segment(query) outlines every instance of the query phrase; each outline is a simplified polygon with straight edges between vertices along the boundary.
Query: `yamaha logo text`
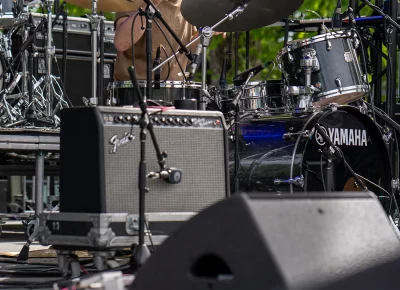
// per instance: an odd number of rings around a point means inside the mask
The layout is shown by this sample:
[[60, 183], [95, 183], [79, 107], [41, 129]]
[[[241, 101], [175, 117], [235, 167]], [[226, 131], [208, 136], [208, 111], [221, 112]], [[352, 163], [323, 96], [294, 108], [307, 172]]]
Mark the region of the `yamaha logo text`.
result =
[[[321, 127], [329, 137], [335, 145], [339, 146], [343, 145], [344, 146], [353, 146], [364, 147], [368, 146], [368, 139], [366, 130], [360, 129], [333, 128], [329, 128], [327, 129], [322, 126]], [[326, 143], [322, 136], [316, 131], [316, 141], [319, 146], [324, 146]]]

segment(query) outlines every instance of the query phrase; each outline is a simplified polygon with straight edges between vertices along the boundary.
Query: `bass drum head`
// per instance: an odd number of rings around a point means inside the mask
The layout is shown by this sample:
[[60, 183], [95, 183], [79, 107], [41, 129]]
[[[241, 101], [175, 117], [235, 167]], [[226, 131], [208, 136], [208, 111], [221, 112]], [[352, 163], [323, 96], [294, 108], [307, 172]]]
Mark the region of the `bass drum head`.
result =
[[[324, 191], [326, 186], [326, 160], [321, 153], [327, 146], [319, 134], [315, 134], [314, 124], [320, 124], [331, 138], [335, 145], [341, 149], [346, 160], [356, 173], [388, 190], [391, 183], [391, 166], [388, 152], [379, 130], [368, 116], [351, 107], [341, 107], [336, 110], [325, 110], [310, 116], [296, 117], [286, 114], [270, 116], [263, 118], [242, 120], [241, 129], [241, 145], [239, 150], [240, 168], [238, 175], [241, 190], [250, 191], [279, 192], [312, 191]], [[351, 176], [340, 160], [334, 159], [334, 191], [352, 191], [356, 190]], [[304, 186], [300, 187], [286, 182], [289, 178], [294, 178], [304, 176]], [[234, 177], [233, 167], [234, 151], [233, 145], [230, 150], [232, 181]], [[379, 189], [367, 184], [369, 189], [379, 195]], [[306, 131], [310, 131], [310, 136], [300, 136], [295, 134]], [[289, 133], [294, 134], [291, 138], [282, 138]]]
[[[391, 181], [391, 168], [389, 156], [386, 145], [379, 130], [371, 119], [354, 108], [350, 107], [343, 107], [336, 111], [324, 113], [317, 121], [326, 132], [334, 144], [340, 148], [344, 155], [346, 160], [354, 171], [356, 173], [362, 176], [384, 188], [389, 189]], [[311, 139], [308, 140], [305, 149], [302, 153], [298, 152], [297, 154], [303, 154], [302, 171], [305, 172], [306, 168], [316, 172], [320, 172], [321, 155], [319, 151], [324, 149], [327, 146], [321, 135], [315, 132]], [[335, 190], [341, 191], [358, 190], [354, 185], [353, 178], [340, 160], [336, 159], [334, 166]], [[306, 190], [311, 191], [317, 191], [321, 189], [317, 176], [308, 172], [309, 175]], [[368, 188], [374, 192], [378, 192], [378, 189], [366, 183]], [[315, 123], [311, 122], [309, 126], [311, 130]]]

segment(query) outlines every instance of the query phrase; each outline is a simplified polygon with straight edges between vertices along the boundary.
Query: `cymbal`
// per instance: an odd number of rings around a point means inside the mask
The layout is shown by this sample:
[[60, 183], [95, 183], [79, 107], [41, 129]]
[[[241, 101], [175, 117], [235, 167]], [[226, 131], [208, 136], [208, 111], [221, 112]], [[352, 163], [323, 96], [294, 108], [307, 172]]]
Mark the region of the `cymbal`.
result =
[[[107, 12], [122, 12], [133, 11], [137, 10], [141, 7], [145, 8], [146, 7], [146, 3], [144, 1], [140, 0], [98, 0], [97, 5], [97, 9], [98, 11]], [[90, 0], [68, 0], [67, 2], [74, 5], [84, 8], [91, 9], [92, 5], [92, 1]]]
[[233, 10], [236, 4], [247, 2], [248, 4], [243, 13], [231, 20], [227, 20], [214, 29], [215, 31], [226, 32], [233, 32], [248, 31], [270, 25], [286, 17], [298, 9], [305, 0], [241, 0], [200, 0], [182, 0], [181, 9], [182, 16], [191, 24], [198, 27], [212, 26], [225, 17], [225, 15]]

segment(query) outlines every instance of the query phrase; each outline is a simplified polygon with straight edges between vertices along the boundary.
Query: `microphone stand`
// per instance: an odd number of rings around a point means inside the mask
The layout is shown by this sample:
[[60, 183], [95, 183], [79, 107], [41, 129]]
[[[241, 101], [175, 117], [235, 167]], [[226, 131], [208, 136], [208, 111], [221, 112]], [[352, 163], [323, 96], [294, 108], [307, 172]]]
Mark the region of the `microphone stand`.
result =
[[99, 101], [99, 105], [104, 105], [104, 60], [104, 41], [105, 27], [104, 18], [105, 20], [103, 13], [101, 13], [100, 22], [100, 39], [99, 44], [100, 48], [99, 65], [98, 69], [99, 69], [98, 75], [99, 80], [98, 87]]
[[[216, 27], [217, 27], [221, 24], [227, 20], [232, 20], [243, 12], [247, 6], [247, 4], [243, 4], [245, 5], [236, 5], [233, 10], [225, 15], [226, 16], [214, 25], [210, 27], [204, 27], [201, 31], [210, 29], [208, 30], [214, 31]], [[177, 55], [177, 54], [182, 53], [182, 46], [179, 50], [167, 58], [159, 65], [153, 68], [153, 72], [161, 67], [168, 62]], [[202, 36], [203, 35], [199, 35], [187, 44], [186, 47], [188, 47], [199, 40]], [[193, 58], [190, 54], [190, 58], [188, 55], [188, 58], [193, 62]], [[146, 3], [150, 0], [144, 0]], [[177, 43], [181, 43], [180, 41]], [[164, 20], [159, 19], [162, 21]]]
[[326, 160], [325, 173], [325, 191], [327, 192], [331, 192], [335, 191], [334, 184], [335, 186], [335, 179], [334, 172], [335, 161], [336, 157], [335, 156], [328, 146], [323, 150], [321, 152], [324, 156]]
[[[161, 151], [155, 135], [153, 125], [149, 120], [149, 115], [147, 109], [147, 105], [140, 89], [136, 76], [135, 70], [133, 67], [129, 67], [128, 71], [133, 85], [139, 100], [139, 106], [142, 112], [139, 122], [140, 126], [140, 154], [139, 177], [139, 235], [138, 244], [134, 249], [132, 254], [130, 263], [132, 268], [134, 271], [140, 268], [147, 260], [150, 256], [150, 252], [145, 243], [144, 236], [145, 238], [145, 195], [149, 192], [149, 188], [147, 186], [147, 178], [161, 178], [172, 184], [175, 184], [180, 182], [182, 178], [182, 174], [181, 170], [174, 168], [166, 168], [166, 162], [167, 154]], [[147, 175], [146, 156], [146, 145], [147, 129], [150, 133], [151, 139], [156, 152], [158, 163], [160, 167], [160, 172], [158, 173], [152, 172]]]
[[350, 174], [355, 180], [360, 187], [364, 190], [362, 191], [367, 191], [368, 189], [365, 184], [358, 176], [347, 162], [342, 154], [339, 150], [336, 145], [334, 145], [332, 141], [324, 131], [319, 124], [316, 124], [315, 127], [316, 131], [320, 134], [325, 141], [333, 150], [333, 152], [334, 156], [340, 159], [343, 163]]

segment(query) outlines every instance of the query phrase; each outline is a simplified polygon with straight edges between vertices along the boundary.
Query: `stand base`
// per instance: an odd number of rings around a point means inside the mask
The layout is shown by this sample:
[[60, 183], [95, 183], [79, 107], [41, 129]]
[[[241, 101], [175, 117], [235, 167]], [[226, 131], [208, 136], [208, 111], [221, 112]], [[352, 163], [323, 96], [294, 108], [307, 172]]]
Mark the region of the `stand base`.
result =
[[189, 110], [197, 110], [197, 100], [195, 99], [187, 99], [185, 100], [175, 100], [174, 102], [174, 106], [176, 109]]
[[136, 245], [133, 251], [130, 261], [131, 267], [134, 272], [141, 268], [145, 263], [151, 255], [147, 245], [143, 244], [145, 245]]

